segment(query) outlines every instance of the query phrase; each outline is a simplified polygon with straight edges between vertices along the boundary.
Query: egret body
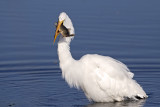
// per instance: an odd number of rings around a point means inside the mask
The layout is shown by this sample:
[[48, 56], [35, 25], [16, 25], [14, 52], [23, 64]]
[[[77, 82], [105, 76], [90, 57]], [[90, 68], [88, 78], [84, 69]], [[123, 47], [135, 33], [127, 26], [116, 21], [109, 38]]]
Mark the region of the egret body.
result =
[[148, 97], [140, 85], [134, 80], [133, 79], [134, 74], [128, 69], [126, 65], [119, 61], [107, 56], [103, 56], [96, 54], [89, 54], [85, 55], [79, 60], [74, 60], [70, 52], [70, 43], [71, 41], [74, 37], [75, 33], [73, 25], [70, 18], [69, 17], [65, 12], [61, 12], [63, 13], [60, 13], [58, 22], [56, 25], [56, 30], [54, 38], [54, 42], [59, 34], [61, 35], [60, 36], [58, 44], [58, 54], [60, 63], [59, 63], [62, 73], [63, 78], [64, 78], [69, 85], [69, 86], [78, 88], [83, 90], [86, 96], [90, 101], [101, 102], [105, 102], [122, 101], [129, 98], [129, 99], [133, 99], [137, 100], [140, 98], [146, 98]]

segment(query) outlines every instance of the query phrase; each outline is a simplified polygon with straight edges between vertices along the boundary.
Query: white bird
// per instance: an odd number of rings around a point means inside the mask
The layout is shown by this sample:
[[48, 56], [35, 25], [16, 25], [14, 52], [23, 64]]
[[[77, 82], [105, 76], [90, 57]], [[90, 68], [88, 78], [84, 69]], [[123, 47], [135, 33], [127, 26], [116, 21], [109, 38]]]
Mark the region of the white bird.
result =
[[105, 102], [122, 101], [128, 99], [132, 99], [136, 100], [148, 97], [140, 85], [134, 80], [133, 79], [134, 74], [128, 69], [126, 65], [119, 61], [107, 56], [103, 56], [95, 54], [89, 54], [85, 55], [79, 60], [77, 60], [73, 59], [70, 50], [70, 43], [73, 38], [74, 38], [74, 34], [75, 34], [73, 25], [70, 18], [69, 17], [65, 12], [61, 12], [63, 13], [60, 13], [58, 22], [56, 25], [56, 30], [54, 38], [54, 42], [59, 34], [61, 33], [58, 44], [58, 54], [60, 63], [59, 63], [62, 73], [63, 78], [64, 78], [69, 85], [71, 87], [75, 87], [83, 90], [86, 96], [90, 101], [99, 102]]

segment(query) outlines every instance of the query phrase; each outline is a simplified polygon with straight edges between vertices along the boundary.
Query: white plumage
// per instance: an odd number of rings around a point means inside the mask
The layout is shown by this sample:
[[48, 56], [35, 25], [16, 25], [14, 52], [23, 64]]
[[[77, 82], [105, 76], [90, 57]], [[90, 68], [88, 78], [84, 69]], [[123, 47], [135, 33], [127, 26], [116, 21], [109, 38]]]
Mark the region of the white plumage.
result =
[[[73, 87], [79, 88], [83, 90], [87, 98], [92, 101], [99, 102], [105, 102], [122, 101], [129, 98], [137, 100], [139, 98], [146, 98], [148, 97], [140, 85], [134, 80], [133, 79], [134, 74], [130, 72], [126, 65], [125, 65], [119, 61], [107, 56], [103, 56], [95, 54], [88, 54], [84, 56], [79, 60], [77, 60], [73, 59], [71, 54], [70, 51], [70, 43], [73, 38], [74, 37], [69, 35], [66, 37], [64, 37], [62, 32], [58, 44], [58, 54], [60, 63], [60, 67], [62, 71], [62, 75], [70, 86]], [[59, 17], [59, 20], [56, 31], [54, 41], [59, 33], [60, 33], [61, 26], [65, 26], [68, 30], [69, 34], [74, 34], [74, 28], [70, 19], [66, 13], [62, 12]]]

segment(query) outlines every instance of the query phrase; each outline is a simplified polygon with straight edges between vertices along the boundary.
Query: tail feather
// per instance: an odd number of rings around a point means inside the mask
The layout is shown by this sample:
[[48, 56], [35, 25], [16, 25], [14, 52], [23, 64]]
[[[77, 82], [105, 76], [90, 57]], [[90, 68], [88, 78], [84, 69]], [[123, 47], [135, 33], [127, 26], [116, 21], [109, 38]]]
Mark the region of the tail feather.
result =
[[147, 95], [143, 96], [145, 95], [140, 95], [138, 94], [134, 97], [137, 99], [143, 99], [149, 97]]
[[134, 80], [133, 79], [130, 83], [129, 88], [130, 91], [128, 91], [129, 93], [128, 92], [129, 97], [128, 95], [129, 98], [137, 100], [147, 98], [148, 97], [142, 87]]

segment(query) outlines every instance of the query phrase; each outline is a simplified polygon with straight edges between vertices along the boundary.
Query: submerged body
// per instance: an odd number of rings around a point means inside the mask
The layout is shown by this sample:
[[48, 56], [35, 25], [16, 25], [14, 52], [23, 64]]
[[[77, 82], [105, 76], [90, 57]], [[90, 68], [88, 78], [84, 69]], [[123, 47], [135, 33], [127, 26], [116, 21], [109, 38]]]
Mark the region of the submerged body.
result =
[[[88, 54], [84, 56], [79, 60], [77, 60], [73, 59], [71, 54], [70, 52], [70, 48], [69, 46], [73, 36], [63, 37], [65, 36], [61, 35], [58, 44], [58, 54], [60, 63], [60, 67], [62, 71], [62, 75], [63, 77], [71, 87], [75, 87], [83, 90], [85, 94], [88, 99], [97, 102], [105, 102], [122, 101], [126, 99], [127, 98], [131, 98], [137, 100], [137, 98], [146, 98], [147, 96], [146, 94], [139, 84], [134, 80], [133, 79], [134, 74], [130, 72], [128, 68], [122, 63], [112, 58], [107, 56], [103, 56], [95, 54]], [[61, 13], [59, 17], [59, 23], [57, 27], [56, 33], [58, 34], [59, 29], [61, 25], [62, 21], [61, 18], [64, 21], [69, 19], [66, 19], [66, 14], [65, 13]], [[67, 22], [71, 24], [69, 25], [72, 25], [71, 29], [72, 31], [73, 26], [71, 22]], [[75, 32], [73, 31], [69, 32], [71, 33], [71, 34]], [[56, 39], [56, 35], [55, 33], [55, 37]]]

